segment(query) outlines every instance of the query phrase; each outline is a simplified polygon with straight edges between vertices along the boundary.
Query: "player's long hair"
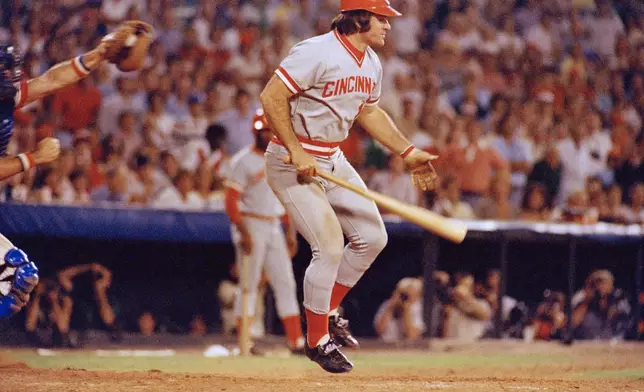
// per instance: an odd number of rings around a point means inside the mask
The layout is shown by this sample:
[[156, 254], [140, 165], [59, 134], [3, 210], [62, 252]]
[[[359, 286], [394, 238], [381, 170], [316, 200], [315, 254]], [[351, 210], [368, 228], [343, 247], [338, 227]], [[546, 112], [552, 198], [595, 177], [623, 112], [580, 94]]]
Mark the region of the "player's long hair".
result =
[[370, 22], [372, 14], [368, 11], [364, 10], [354, 10], [343, 12], [334, 18], [332, 22], [331, 29], [338, 30], [339, 33], [345, 35], [350, 35], [358, 33], [364, 33], [370, 31]]

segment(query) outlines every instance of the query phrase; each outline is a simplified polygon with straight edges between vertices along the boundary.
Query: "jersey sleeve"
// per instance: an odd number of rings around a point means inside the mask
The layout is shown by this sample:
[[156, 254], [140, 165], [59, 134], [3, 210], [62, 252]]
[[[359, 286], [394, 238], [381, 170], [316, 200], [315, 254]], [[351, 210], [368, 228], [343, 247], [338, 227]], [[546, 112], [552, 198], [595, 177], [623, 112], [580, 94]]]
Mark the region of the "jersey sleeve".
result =
[[375, 56], [376, 60], [376, 67], [377, 79], [376, 84], [373, 89], [370, 95], [368, 100], [366, 101], [366, 105], [369, 106], [377, 105], [380, 101], [382, 82], [383, 71], [382, 66], [377, 56]]
[[16, 85], [17, 91], [17, 92], [15, 96], [15, 108], [18, 109], [22, 107], [25, 103], [27, 99], [28, 95], [27, 80], [23, 79]]
[[325, 68], [320, 52], [322, 48], [305, 41], [298, 44], [291, 49], [288, 55], [280, 64], [275, 73], [285, 84], [292, 93], [297, 94], [312, 88], [321, 78]]

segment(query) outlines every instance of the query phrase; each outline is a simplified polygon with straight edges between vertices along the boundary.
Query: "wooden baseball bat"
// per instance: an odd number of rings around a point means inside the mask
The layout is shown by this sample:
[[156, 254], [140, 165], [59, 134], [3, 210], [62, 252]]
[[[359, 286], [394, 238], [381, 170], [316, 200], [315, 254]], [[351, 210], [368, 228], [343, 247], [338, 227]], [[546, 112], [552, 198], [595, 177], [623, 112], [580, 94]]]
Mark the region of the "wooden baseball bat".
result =
[[239, 282], [241, 289], [241, 312], [240, 331], [238, 331], [238, 342], [241, 356], [248, 356], [250, 353], [250, 321], [248, 307], [248, 271], [249, 267], [248, 259], [248, 255], [242, 253], [241, 260], [240, 282]]
[[403, 218], [446, 239], [456, 243], [461, 243], [465, 238], [467, 231], [467, 227], [462, 223], [456, 222], [421, 207], [405, 203], [396, 199], [368, 189], [364, 189], [354, 184], [350, 183], [324, 171], [319, 171], [317, 175], [327, 180], [363, 196], [373, 201], [378, 205]]

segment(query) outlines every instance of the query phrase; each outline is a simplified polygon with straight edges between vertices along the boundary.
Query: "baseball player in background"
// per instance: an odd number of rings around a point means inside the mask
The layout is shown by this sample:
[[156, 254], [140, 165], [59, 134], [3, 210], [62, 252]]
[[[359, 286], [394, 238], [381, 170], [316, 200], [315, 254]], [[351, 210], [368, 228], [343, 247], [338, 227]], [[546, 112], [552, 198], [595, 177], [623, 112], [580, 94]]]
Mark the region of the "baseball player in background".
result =
[[[415, 185], [426, 191], [437, 180], [431, 162], [435, 157], [414, 147], [397, 128], [389, 117], [378, 105], [381, 93], [382, 67], [373, 47], [383, 47], [387, 33], [391, 28], [388, 18], [402, 15], [385, 0], [341, 0], [341, 14], [334, 19], [330, 32], [296, 44], [282, 62], [261, 94], [261, 101], [275, 135], [265, 153], [268, 183], [285, 207], [291, 222], [310, 244], [313, 257], [304, 277], [304, 303], [307, 325], [306, 355], [325, 370], [334, 373], [349, 372], [354, 366], [340, 350], [339, 346], [357, 347], [358, 343], [348, 330], [348, 322], [338, 314], [337, 309], [345, 296], [363, 275], [387, 243], [387, 235], [383, 221], [374, 202], [316, 176], [321, 169], [365, 189], [365, 184], [338, 147], [356, 120], [376, 140], [403, 158], [407, 169], [411, 171]], [[345, 248], [343, 233], [349, 242]]]
[[[120, 49], [125, 45], [126, 33], [121, 36], [112, 34], [103, 38], [101, 42], [95, 49], [67, 61], [57, 64], [40, 76], [27, 80], [23, 78], [21, 70], [22, 60], [18, 51], [13, 45], [0, 45], [0, 181], [39, 165], [50, 163], [57, 159], [61, 150], [58, 140], [54, 138], [46, 138], [39, 142], [34, 152], [22, 153], [16, 156], [7, 156], [7, 148], [12, 137], [14, 125], [14, 111], [29, 103], [49, 95], [86, 77], [103, 62], [110, 53], [120, 53]], [[0, 235], [0, 320], [5, 319], [20, 311], [28, 302], [30, 294], [38, 283], [38, 269], [23, 251], [16, 247], [4, 236]], [[115, 33], [128, 30], [118, 29]]]
[[[246, 254], [248, 265], [248, 316], [252, 319], [256, 305], [259, 283], [264, 269], [275, 296], [277, 312], [283, 324], [290, 350], [296, 354], [304, 354], [304, 338], [301, 328], [300, 313], [291, 259], [297, 251], [296, 231], [286, 218], [286, 239], [280, 222], [286, 217], [284, 208], [267, 183], [265, 175], [265, 151], [273, 135], [261, 110], [255, 114], [253, 121], [253, 129], [255, 136], [255, 143], [241, 150], [232, 157], [225, 182], [225, 201], [226, 211], [232, 223], [232, 237], [235, 248], [238, 271], [241, 271], [241, 257]], [[241, 287], [236, 297], [235, 311], [238, 322], [238, 335], [241, 315]]]

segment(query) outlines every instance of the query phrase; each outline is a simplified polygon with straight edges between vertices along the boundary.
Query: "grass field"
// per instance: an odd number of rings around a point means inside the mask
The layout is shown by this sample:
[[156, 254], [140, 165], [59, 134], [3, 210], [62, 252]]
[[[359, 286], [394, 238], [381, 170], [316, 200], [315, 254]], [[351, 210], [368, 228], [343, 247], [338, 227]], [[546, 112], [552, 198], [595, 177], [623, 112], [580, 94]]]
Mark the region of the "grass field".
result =
[[34, 350], [0, 350], [0, 391], [257, 391], [489, 391], [644, 391], [644, 345], [632, 344], [609, 345], [605, 343], [576, 344], [570, 348], [552, 343], [526, 345], [515, 342], [485, 342], [474, 345], [439, 345], [427, 351], [394, 349], [388, 350], [364, 350], [348, 353], [356, 367], [350, 374], [331, 376], [303, 357], [288, 357], [285, 352], [278, 350], [268, 357], [231, 357], [205, 358], [200, 350], [190, 350], [157, 352], [168, 356], [127, 356], [134, 353], [107, 351], [63, 351], [38, 353]]

